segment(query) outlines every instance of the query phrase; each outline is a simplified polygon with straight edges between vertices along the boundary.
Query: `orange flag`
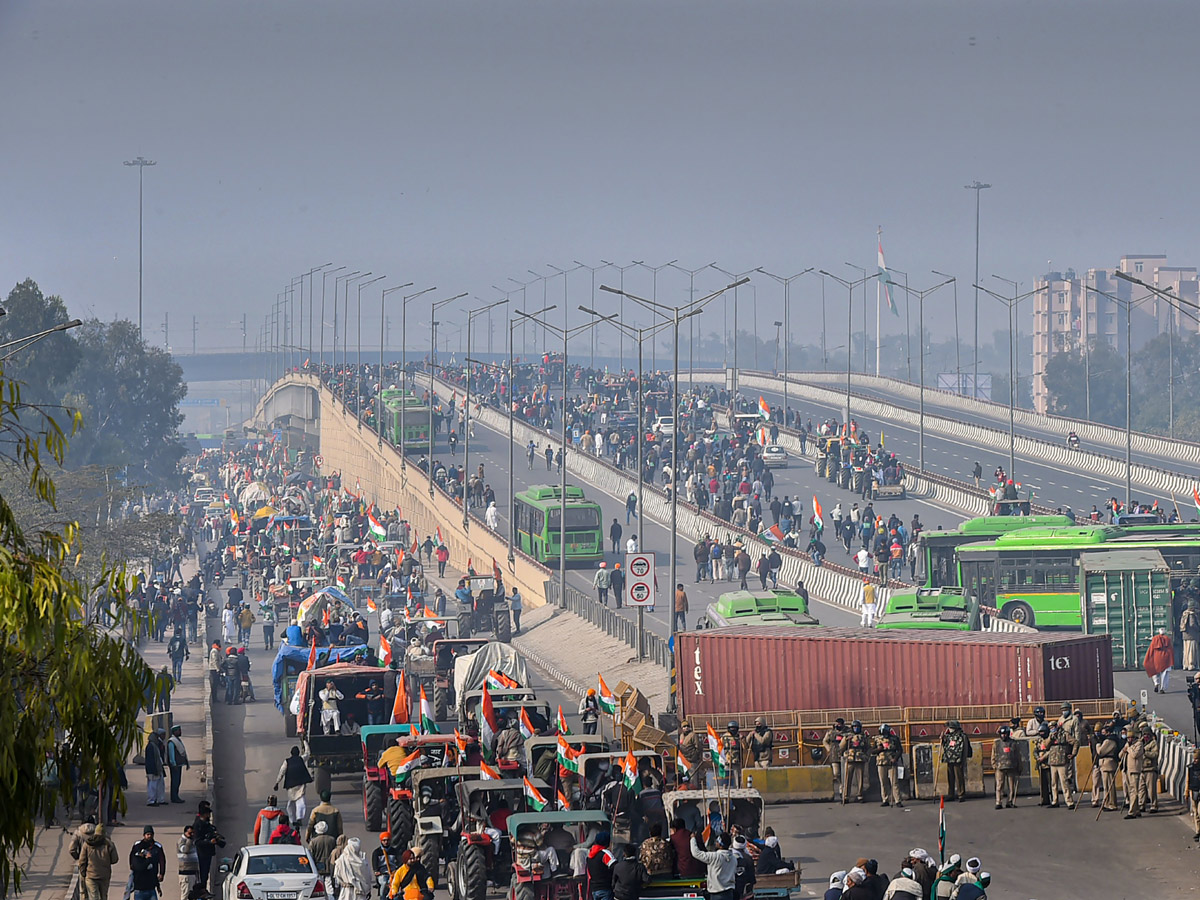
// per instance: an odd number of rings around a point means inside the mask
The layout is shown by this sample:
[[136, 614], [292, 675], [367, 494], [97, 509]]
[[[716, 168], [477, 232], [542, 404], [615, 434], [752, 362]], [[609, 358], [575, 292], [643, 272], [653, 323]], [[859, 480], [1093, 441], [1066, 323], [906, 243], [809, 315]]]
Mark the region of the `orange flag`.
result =
[[306, 669], [311, 670], [315, 666], [317, 655], [316, 639], [313, 637], [311, 648], [307, 664]]
[[405, 672], [402, 669], [396, 683], [396, 694], [391, 717], [391, 724], [409, 724], [409, 698], [408, 698]]

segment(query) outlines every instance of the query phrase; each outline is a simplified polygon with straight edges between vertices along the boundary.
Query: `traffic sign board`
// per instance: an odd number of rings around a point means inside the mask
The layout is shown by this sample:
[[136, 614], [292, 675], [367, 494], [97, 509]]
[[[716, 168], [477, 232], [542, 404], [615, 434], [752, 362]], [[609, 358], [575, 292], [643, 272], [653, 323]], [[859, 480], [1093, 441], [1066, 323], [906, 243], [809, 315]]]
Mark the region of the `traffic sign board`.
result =
[[651, 552], [625, 553], [625, 565], [628, 576], [626, 584], [626, 602], [631, 606], [642, 607], [653, 606], [655, 602], [655, 555]]

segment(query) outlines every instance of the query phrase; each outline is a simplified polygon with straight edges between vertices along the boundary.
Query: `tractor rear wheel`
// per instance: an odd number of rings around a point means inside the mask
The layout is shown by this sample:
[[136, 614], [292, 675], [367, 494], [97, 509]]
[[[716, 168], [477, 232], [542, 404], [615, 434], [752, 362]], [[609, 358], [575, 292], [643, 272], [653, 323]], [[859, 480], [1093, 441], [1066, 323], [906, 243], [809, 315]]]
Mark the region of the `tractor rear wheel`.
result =
[[487, 889], [487, 848], [480, 844], [462, 843], [460, 847], [458, 857], [458, 900], [485, 900]]
[[432, 699], [435, 718], [440, 722], [447, 721], [449, 714], [449, 689], [442, 686], [434, 685]]
[[415, 827], [414, 813], [410, 801], [406, 798], [390, 798], [387, 805], [388, 827], [390, 834], [390, 847], [400, 850], [407, 849], [414, 833]]
[[385, 803], [383, 786], [381, 782], [372, 780], [364, 772], [363, 781], [363, 788], [364, 818], [368, 831], [377, 832], [382, 830]]

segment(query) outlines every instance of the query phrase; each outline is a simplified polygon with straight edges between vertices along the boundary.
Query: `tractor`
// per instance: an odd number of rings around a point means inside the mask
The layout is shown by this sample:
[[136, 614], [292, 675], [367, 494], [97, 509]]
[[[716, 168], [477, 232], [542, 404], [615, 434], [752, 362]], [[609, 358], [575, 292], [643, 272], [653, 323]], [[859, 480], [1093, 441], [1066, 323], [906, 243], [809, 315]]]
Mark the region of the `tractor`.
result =
[[584, 855], [597, 834], [610, 830], [609, 820], [602, 812], [591, 810], [547, 811], [519, 813], [509, 816], [507, 824], [508, 837], [513, 853], [509, 900], [589, 900], [586, 875], [574, 875], [573, 859], [580, 854]]
[[457, 617], [460, 636], [465, 637], [475, 634], [493, 633], [496, 641], [507, 644], [511, 638], [511, 615], [505, 599], [503, 582], [492, 575], [471, 575], [466, 577], [466, 585], [472, 596], [470, 604], [463, 602], [458, 603]]
[[420, 769], [412, 774], [413, 809], [415, 818], [415, 833], [412, 839], [412, 846], [421, 848], [421, 860], [432, 876], [436, 887], [441, 881], [441, 862], [457, 845], [460, 820], [455, 787], [459, 781], [478, 781], [480, 769], [477, 765]]
[[[406, 849], [415, 833], [415, 817], [413, 800], [412, 773], [396, 777], [387, 766], [395, 764], [381, 753], [378, 764], [380, 777], [386, 779], [386, 822], [390, 837], [390, 846], [399, 850]], [[411, 735], [401, 738], [397, 745], [394, 756], [397, 761], [417, 750], [422, 752], [421, 768], [445, 766], [448, 748], [454, 745], [455, 735], [427, 735]]]
[[363, 809], [366, 826], [369, 831], [378, 832], [382, 829], [387, 802], [389, 776], [385, 769], [379, 765], [379, 755], [395, 742], [396, 737], [410, 734], [411, 726], [407, 724], [377, 725], [361, 727], [360, 732], [364, 764], [363, 787]]
[[[455, 706], [454, 677], [455, 663], [458, 658], [472, 654], [489, 642], [483, 638], [447, 638], [433, 641], [428, 655], [410, 657], [406, 663], [406, 669], [410, 677], [418, 682], [420, 687], [424, 687], [433, 705], [435, 718], [439, 722], [448, 721]], [[452, 632], [457, 628], [456, 620], [451, 619], [448, 623]]]
[[[445, 867], [445, 882], [452, 900], [484, 900], [489, 882], [497, 884], [511, 881], [513, 858], [512, 846], [507, 831], [508, 821], [514, 810], [523, 812], [527, 806], [523, 779], [491, 779], [459, 783], [455, 786], [461, 825], [455, 856]], [[537, 779], [529, 780], [544, 798], [551, 795], [549, 785]]]

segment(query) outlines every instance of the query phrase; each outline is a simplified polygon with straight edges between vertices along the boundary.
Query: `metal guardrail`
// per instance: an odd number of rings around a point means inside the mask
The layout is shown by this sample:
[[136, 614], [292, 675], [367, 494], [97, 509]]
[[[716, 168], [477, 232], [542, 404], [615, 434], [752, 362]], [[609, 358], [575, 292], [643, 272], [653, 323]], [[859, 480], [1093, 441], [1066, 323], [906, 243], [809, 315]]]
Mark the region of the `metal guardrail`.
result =
[[[638, 647], [638, 629], [636, 621], [624, 617], [569, 584], [566, 589], [566, 603], [560, 602], [559, 583], [549, 579], [545, 584], [547, 602], [576, 614], [590, 623], [623, 642], [636, 651]], [[643, 636], [643, 653], [647, 659], [666, 668], [671, 667], [671, 654], [666, 639], [646, 631]]]

